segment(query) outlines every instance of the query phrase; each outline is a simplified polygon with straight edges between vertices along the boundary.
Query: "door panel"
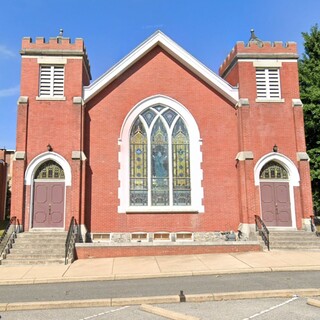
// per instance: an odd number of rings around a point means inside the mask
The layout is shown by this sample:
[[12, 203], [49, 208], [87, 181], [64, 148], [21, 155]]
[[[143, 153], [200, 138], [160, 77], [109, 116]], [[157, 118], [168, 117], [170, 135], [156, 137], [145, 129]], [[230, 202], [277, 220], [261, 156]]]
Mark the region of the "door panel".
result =
[[276, 203], [275, 204], [276, 208], [277, 220], [277, 226], [292, 226], [291, 211], [290, 204], [289, 187], [289, 183], [277, 182], [275, 182], [275, 199]]
[[268, 226], [275, 226], [276, 224], [275, 214], [274, 195], [273, 183], [271, 182], [263, 182], [265, 183], [261, 183], [260, 187], [261, 191], [261, 197], [262, 215], [262, 219], [266, 224]]
[[34, 189], [34, 193], [33, 222], [32, 226], [35, 228], [39, 228], [43, 227], [45, 228], [60, 227], [64, 227], [64, 182], [35, 182]]
[[260, 182], [261, 198], [262, 218], [267, 226], [283, 226], [288, 227], [292, 225], [289, 189], [289, 182]]

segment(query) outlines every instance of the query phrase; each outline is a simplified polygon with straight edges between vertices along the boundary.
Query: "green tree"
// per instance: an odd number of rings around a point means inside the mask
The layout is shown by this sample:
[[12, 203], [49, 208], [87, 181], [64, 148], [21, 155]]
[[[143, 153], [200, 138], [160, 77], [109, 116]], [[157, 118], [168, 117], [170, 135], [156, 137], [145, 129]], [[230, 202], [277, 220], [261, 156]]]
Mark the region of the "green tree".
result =
[[320, 216], [320, 134], [320, 31], [317, 24], [311, 27], [310, 33], [303, 32], [302, 35], [304, 39], [304, 47], [305, 51], [302, 57], [299, 61], [299, 77], [301, 97], [304, 107], [304, 112], [305, 128], [307, 149], [310, 159], [310, 163], [312, 186], [314, 208], [316, 213]]

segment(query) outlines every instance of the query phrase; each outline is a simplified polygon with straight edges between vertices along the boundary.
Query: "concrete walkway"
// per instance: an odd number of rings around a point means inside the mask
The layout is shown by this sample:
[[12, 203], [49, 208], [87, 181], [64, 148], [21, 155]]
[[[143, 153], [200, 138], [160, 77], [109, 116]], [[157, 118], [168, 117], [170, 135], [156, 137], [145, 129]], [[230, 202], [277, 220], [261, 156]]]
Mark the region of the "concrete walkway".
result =
[[130, 279], [180, 276], [204, 275], [234, 273], [285, 271], [320, 270], [320, 251], [264, 251], [262, 252], [230, 253], [228, 254], [207, 254], [191, 255], [169, 256], [156, 256], [109, 258], [78, 260], [70, 265], [56, 265], [10, 266], [4, 265], [0, 266], [0, 285], [19, 284], [64, 282], [79, 281]]

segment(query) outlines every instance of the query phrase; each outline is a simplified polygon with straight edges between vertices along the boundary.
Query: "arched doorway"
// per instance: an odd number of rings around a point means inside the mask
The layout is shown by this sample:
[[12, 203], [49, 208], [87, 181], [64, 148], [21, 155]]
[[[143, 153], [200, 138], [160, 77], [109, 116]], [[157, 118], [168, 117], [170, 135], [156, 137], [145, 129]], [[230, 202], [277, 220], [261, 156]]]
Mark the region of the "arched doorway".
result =
[[273, 160], [266, 163], [262, 168], [259, 175], [260, 181], [260, 190], [261, 202], [262, 218], [267, 226], [276, 227], [292, 227], [292, 219], [290, 197], [289, 177], [288, 172], [282, 164]]
[[59, 164], [52, 160], [48, 160], [40, 165], [36, 171], [34, 176], [33, 201], [32, 228], [60, 228], [64, 227], [65, 196], [65, 176], [64, 171]]

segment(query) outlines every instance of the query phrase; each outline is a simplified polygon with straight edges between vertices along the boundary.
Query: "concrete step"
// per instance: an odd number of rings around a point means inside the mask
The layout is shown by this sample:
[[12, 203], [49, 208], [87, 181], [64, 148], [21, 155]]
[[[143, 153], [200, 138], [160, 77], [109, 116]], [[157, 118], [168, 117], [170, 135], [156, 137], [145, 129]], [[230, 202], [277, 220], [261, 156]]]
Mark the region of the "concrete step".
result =
[[65, 249], [65, 243], [67, 235], [67, 232], [31, 232], [19, 233], [9, 253], [4, 260], [0, 263], [4, 265], [8, 264], [12, 265], [49, 264], [57, 264], [64, 263]]
[[48, 246], [52, 247], [55, 245], [61, 245], [65, 244], [65, 240], [51, 240], [53, 241], [46, 239], [38, 240], [28, 239], [30, 240], [24, 239], [15, 239], [15, 243], [17, 243], [22, 246], [25, 245], [25, 246], [29, 246], [31, 245], [35, 247], [38, 246]]
[[314, 233], [303, 231], [281, 232], [270, 232], [270, 245], [271, 249], [292, 250], [320, 250], [320, 239], [316, 237]]
[[64, 255], [58, 254], [50, 254], [46, 253], [42, 254], [24, 253], [20, 254], [10, 254], [7, 256], [7, 260], [20, 260], [24, 259], [29, 260], [45, 260], [56, 259], [60, 259], [65, 256]]
[[22, 239], [58, 239], [66, 239], [67, 235], [66, 233], [53, 234], [37, 233], [33, 233], [29, 234], [25, 233], [18, 233], [17, 236], [17, 238]]
[[276, 233], [276, 234], [271, 232], [270, 235], [269, 233], [270, 238], [290, 238], [301, 239], [306, 238], [310, 239], [314, 238], [315, 239], [317, 238], [315, 234], [310, 232], [301, 233], [297, 234], [293, 233], [294, 234], [286, 233], [284, 234], [280, 233]]
[[310, 251], [320, 251], [320, 247], [318, 246], [306, 246], [292, 245], [294, 246], [286, 245], [280, 245], [272, 246], [271, 244], [270, 249], [273, 250], [293, 250]]
[[14, 248], [10, 249], [10, 254], [22, 254], [26, 252], [27, 252], [30, 254], [44, 254], [48, 252], [48, 251], [52, 254], [64, 254], [65, 250], [65, 248], [53, 248], [55, 249], [50, 248], [50, 252], [47, 248], [31, 248], [27, 250], [24, 248], [17, 247], [19, 248], [13, 247]]
[[65, 262], [64, 257], [62, 260], [62, 258], [60, 259], [49, 259], [43, 260], [29, 259], [11, 260], [5, 259], [1, 261], [1, 264], [4, 265], [40, 265], [59, 264], [64, 264]]
[[[275, 249], [288, 250], [320, 250], [320, 238], [315, 235], [315, 233], [304, 231], [275, 231], [271, 230], [269, 235], [270, 245], [271, 250]], [[265, 247], [260, 237], [260, 240], [259, 240], [263, 247]]]

